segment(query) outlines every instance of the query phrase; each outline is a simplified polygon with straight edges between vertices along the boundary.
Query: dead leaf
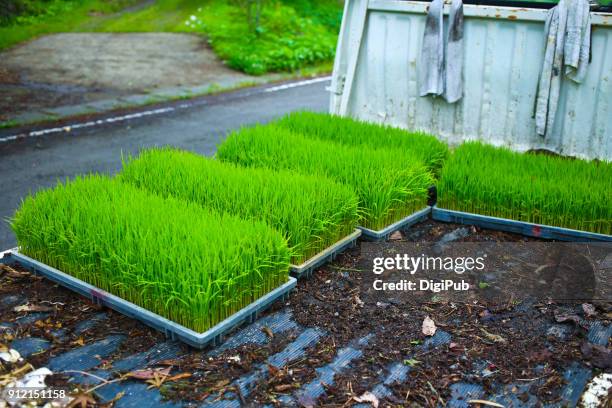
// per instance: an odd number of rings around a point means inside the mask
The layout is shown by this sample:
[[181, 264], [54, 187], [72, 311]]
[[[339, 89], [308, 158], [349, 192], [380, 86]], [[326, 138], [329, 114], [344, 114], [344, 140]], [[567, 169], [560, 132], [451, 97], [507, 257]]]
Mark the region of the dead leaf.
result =
[[465, 351], [465, 347], [457, 343], [451, 342], [449, 345], [449, 350], [454, 353], [461, 353]]
[[226, 380], [221, 380], [217, 382], [214, 386], [215, 389], [218, 389], [226, 387], [228, 384], [229, 386], [230, 381], [225, 379]]
[[190, 373], [181, 373], [171, 377], [166, 380], [167, 382], [176, 381], [177, 381], [181, 379], [189, 378], [193, 375]]
[[487, 309], [483, 309], [479, 314], [480, 317], [484, 319], [489, 318], [491, 315], [490, 311]]
[[14, 269], [6, 264], [1, 264], [0, 262], [0, 270], [6, 272], [8, 276], [15, 278], [19, 278], [26, 277], [30, 275], [30, 273], [26, 272], [19, 272]]
[[171, 367], [169, 367], [162, 369], [161, 368], [155, 369], [148, 369], [136, 370], [129, 373], [125, 376], [136, 379], [143, 380], [149, 380], [154, 379], [156, 375], [162, 375], [167, 377], [170, 373]]
[[506, 343], [506, 341], [502, 336], [495, 334], [487, 332], [484, 328], [481, 328], [481, 330], [487, 339], [497, 343]]
[[180, 360], [176, 359], [167, 359], [159, 362], [155, 365], [170, 366], [176, 366], [180, 365]]
[[597, 311], [596, 311], [594, 306], [593, 305], [588, 303], [584, 303], [583, 305], [582, 303], [582, 308], [586, 316], [589, 317], [595, 316], [597, 315]]
[[75, 407], [86, 408], [89, 406], [94, 406], [96, 405], [96, 401], [92, 396], [87, 393], [80, 393], [73, 396], [71, 397], [75, 398], [67, 405], [67, 408], [73, 408]]
[[[160, 388], [166, 380], [168, 378], [168, 374], [160, 374], [161, 371], [166, 372], [166, 368], [165, 370], [155, 371], [153, 375], [153, 378], [145, 381], [149, 385], [148, 389], [156, 388]], [[170, 367], [167, 368], [167, 369], [169, 373]]]
[[357, 305], [357, 306], [362, 307], [364, 306], [364, 302], [360, 299], [358, 295], [354, 295], [353, 299]]
[[271, 339], [275, 338], [274, 337], [274, 335], [271, 329], [266, 326], [264, 326], [261, 330]]
[[604, 346], [592, 344], [586, 341], [581, 344], [581, 351], [584, 358], [590, 360], [592, 365], [598, 368], [605, 369], [603, 370], [612, 368], [612, 350], [611, 350]]
[[281, 375], [281, 370], [280, 370], [276, 367], [274, 365], [268, 364], [268, 370], [270, 374], [271, 377], [275, 377]]
[[79, 338], [71, 343], [73, 345], [82, 346], [86, 343], [85, 342], [83, 338], [84, 337], [79, 337]]
[[532, 352], [529, 357], [529, 360], [533, 362], [544, 362], [549, 360], [552, 355], [552, 354], [548, 349], [544, 348], [543, 350], [537, 351]]
[[435, 324], [433, 320], [428, 316], [424, 319], [422, 326], [422, 333], [427, 336], [433, 336], [435, 333], [437, 329]]
[[274, 387], [274, 390], [277, 392], [285, 392], [293, 389], [297, 387], [293, 384], [282, 384]]
[[580, 317], [575, 314], [555, 314], [555, 318], [557, 322], [561, 323], [563, 322], [570, 321], [580, 325]]
[[379, 407], [379, 399], [372, 393], [368, 391], [367, 391], [359, 397], [353, 397], [354, 400], [359, 403], [364, 403], [369, 402], [375, 408]]
[[32, 305], [27, 304], [19, 306], [18, 306], [14, 308], [14, 312], [44, 312], [55, 311], [55, 308], [50, 306], [38, 305]]

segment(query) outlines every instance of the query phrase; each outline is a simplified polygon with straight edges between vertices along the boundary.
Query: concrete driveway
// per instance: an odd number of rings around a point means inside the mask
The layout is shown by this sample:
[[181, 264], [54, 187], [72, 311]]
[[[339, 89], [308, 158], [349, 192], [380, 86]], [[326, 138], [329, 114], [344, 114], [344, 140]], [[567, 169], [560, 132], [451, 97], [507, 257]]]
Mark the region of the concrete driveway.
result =
[[172, 95], [196, 87], [201, 90], [234, 87], [244, 83], [259, 82], [275, 79], [278, 75], [254, 77], [227, 68], [214, 54], [203, 37], [189, 34], [169, 33], [65, 33], [45, 36], [13, 48], [0, 54], [0, 122], [44, 117], [45, 112], [51, 116], [64, 111], [56, 109], [108, 100], [107, 106], [126, 104], [130, 101], [120, 99], [133, 95], [144, 95], [141, 102], [146, 100], [147, 94], [154, 100], [161, 93]]

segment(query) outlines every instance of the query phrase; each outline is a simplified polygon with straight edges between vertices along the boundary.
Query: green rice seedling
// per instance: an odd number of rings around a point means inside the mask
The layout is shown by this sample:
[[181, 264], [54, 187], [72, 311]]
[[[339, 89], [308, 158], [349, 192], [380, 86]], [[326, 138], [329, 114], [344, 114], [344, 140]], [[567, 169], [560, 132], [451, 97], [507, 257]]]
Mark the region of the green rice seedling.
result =
[[306, 137], [311, 137], [340, 143], [351, 146], [366, 146], [372, 148], [394, 149], [395, 160], [408, 160], [415, 156], [423, 162], [434, 174], [438, 173], [449, 153], [449, 149], [445, 143], [440, 141], [434, 136], [419, 132], [412, 132], [389, 126], [359, 121], [348, 117], [303, 111], [292, 113], [279, 120], [278, 124], [291, 130], [302, 134]]
[[456, 149], [444, 166], [438, 186], [439, 207], [535, 223], [608, 234], [612, 234], [612, 163], [579, 160], [539, 154], [524, 154], [475, 142], [463, 143]]
[[415, 159], [408, 162], [395, 159], [394, 150], [372, 149], [364, 147], [350, 147], [335, 143], [306, 138], [278, 125], [268, 125], [244, 129], [230, 135], [218, 150], [217, 155], [222, 161], [231, 162], [252, 167], [266, 167], [272, 169], [291, 169], [307, 174], [322, 175], [352, 187], [357, 194], [363, 218], [361, 224], [366, 228], [380, 229], [426, 206], [428, 187], [434, 182], [431, 174], [421, 162]]
[[206, 158], [197, 154], [170, 148], [145, 150], [138, 158], [126, 160], [119, 179], [163, 196], [171, 196], [192, 201], [201, 205], [249, 219], [259, 219], [284, 234], [293, 250], [293, 263], [299, 264], [349, 234], [356, 228], [359, 217], [357, 196], [350, 188], [323, 177], [301, 175], [293, 172], [277, 172], [267, 169], [250, 169]]
[[203, 332], [287, 281], [290, 251], [283, 236], [262, 222], [248, 221], [202, 208], [196, 204], [172, 198], [163, 198], [104, 176], [92, 175], [64, 183], [26, 198], [16, 213], [11, 224], [23, 253], [95, 286], [198, 332]]

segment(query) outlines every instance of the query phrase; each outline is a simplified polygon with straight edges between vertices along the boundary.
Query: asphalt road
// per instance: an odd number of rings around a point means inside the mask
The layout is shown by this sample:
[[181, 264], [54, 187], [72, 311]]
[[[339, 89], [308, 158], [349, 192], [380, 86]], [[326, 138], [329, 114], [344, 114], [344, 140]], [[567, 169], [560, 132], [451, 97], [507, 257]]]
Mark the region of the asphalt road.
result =
[[0, 181], [2, 188], [0, 203], [0, 251], [16, 246], [16, 241], [8, 222], [23, 198], [31, 192], [54, 185], [60, 180], [91, 172], [114, 174], [121, 168], [121, 154], [137, 153], [140, 149], [153, 146], [171, 145], [208, 155], [214, 154], [216, 147], [231, 130], [247, 125], [267, 122], [291, 111], [304, 110], [327, 111], [329, 94], [325, 91], [328, 81], [267, 92], [263, 88], [241, 91], [199, 99], [188, 103], [188, 108], [184, 102], [176, 102], [175, 106], [184, 105], [171, 112], [60, 133], [28, 138], [0, 144]]

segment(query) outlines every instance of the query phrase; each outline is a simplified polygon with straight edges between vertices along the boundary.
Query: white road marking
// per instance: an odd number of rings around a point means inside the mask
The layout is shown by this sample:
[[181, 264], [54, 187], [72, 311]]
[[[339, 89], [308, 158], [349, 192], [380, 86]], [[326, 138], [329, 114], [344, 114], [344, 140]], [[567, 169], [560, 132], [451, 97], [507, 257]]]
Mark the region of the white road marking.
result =
[[28, 132], [30, 133], [19, 134], [6, 137], [0, 138], [0, 143], [6, 142], [22, 138], [36, 137], [54, 133], [69, 132], [74, 129], [78, 129], [85, 128], [134, 119], [146, 116], [156, 115], [177, 110], [173, 107], [167, 107], [158, 109], [151, 110], [125, 115], [113, 117], [86, 122], [76, 123], [64, 126], [44, 129]]
[[264, 92], [274, 92], [292, 88], [323, 82], [330, 81], [332, 76], [327, 76], [306, 80], [285, 84], [264, 89]]
[[[79, 123], [70, 124], [65, 126], [42, 129], [20, 134], [13, 135], [0, 138], [0, 143], [3, 143], [24, 138], [37, 137], [50, 134], [57, 133], [69, 132], [74, 129], [79, 129], [86, 128], [135, 119], [143, 117], [162, 114], [174, 111], [178, 109], [184, 109], [193, 105], [185, 103], [174, 107], [168, 107], [150, 110], [119, 116]], [[314, 84], [331, 80], [331, 76], [327, 76], [270, 87], [247, 95], [248, 96], [262, 92], [269, 93]]]

